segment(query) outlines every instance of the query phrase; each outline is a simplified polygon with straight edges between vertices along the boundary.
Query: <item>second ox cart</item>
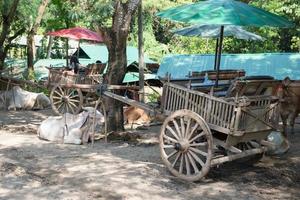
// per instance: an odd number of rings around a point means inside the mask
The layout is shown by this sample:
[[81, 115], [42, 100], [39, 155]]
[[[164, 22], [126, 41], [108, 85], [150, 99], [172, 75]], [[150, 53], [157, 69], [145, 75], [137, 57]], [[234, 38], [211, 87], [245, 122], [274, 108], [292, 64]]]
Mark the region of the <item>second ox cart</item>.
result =
[[[159, 143], [162, 160], [172, 174], [184, 180], [191, 181], [195, 181], [200, 179], [206, 175], [211, 167], [230, 161], [245, 157], [256, 156], [260, 157], [268, 148], [272, 148], [272, 144], [266, 141], [267, 136], [273, 131], [277, 131], [278, 119], [278, 98], [271, 95], [278, 85], [278, 81], [268, 80], [260, 81], [235, 81], [234, 86], [229, 88], [234, 97], [229, 94], [224, 98], [215, 97], [211, 95], [196, 91], [174, 84], [168, 82], [164, 84], [163, 89], [162, 101], [160, 108], [155, 109], [147, 105], [115, 94], [111, 91], [102, 90], [102, 95], [106, 96], [143, 109], [154, 115], [166, 118], [165, 119], [160, 130]], [[253, 91], [254, 86], [260, 92], [250, 96], [242, 96], [238, 95], [238, 91], [245, 93]]]

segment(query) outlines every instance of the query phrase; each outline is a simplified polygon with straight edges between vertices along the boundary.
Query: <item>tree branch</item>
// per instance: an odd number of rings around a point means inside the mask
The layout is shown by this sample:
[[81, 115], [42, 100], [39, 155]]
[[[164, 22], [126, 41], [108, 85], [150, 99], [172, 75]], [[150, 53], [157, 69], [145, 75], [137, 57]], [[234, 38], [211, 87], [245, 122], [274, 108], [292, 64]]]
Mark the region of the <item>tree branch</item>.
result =
[[115, 3], [114, 9], [115, 8], [113, 16], [113, 23], [112, 30], [114, 30], [116, 32], [122, 24], [123, 15], [124, 11], [122, 6], [120, 0], [117, 0]]
[[111, 28], [101, 27], [99, 25], [95, 24], [94, 27], [96, 31], [99, 35], [103, 37], [104, 41], [104, 42], [107, 46], [111, 46], [112, 41], [111, 40], [110, 33], [111, 35], [112, 30]]
[[15, 13], [16, 11], [20, 0], [14, 0], [14, 2], [13, 2], [11, 7], [7, 16], [7, 21], [5, 21], [9, 24], [10, 24], [15, 15]]
[[130, 25], [131, 21], [131, 19], [134, 13], [137, 9], [137, 7], [139, 4], [141, 0], [132, 0], [128, 2], [128, 6], [127, 8], [128, 10], [126, 14], [123, 19], [123, 29], [125, 30], [129, 30]]
[[40, 24], [44, 14], [44, 12], [50, 0], [43, 0], [40, 5], [38, 11], [38, 15], [32, 28], [31, 32], [34, 34], [35, 34]]
[[10, 44], [12, 41], [13, 40], [23, 33], [25, 32], [25, 28], [23, 28], [21, 29], [16, 32], [10, 37], [7, 39], [7, 42]]
[[19, 3], [19, 0], [14, 0], [11, 7], [10, 7], [8, 15], [4, 15], [4, 13], [2, 13], [2, 19], [3, 17], [2, 26], [2, 30], [0, 36], [0, 46], [3, 46], [5, 40], [10, 31], [10, 29], [11, 23], [13, 19]]

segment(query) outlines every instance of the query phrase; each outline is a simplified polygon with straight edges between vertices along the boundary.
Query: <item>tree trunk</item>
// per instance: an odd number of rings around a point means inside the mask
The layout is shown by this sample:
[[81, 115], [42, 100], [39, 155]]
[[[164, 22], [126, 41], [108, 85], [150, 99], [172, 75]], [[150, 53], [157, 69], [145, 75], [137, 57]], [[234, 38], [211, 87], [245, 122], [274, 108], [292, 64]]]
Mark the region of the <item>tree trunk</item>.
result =
[[33, 63], [35, 59], [35, 46], [34, 35], [36, 34], [38, 27], [39, 27], [43, 16], [46, 8], [49, 2], [49, 0], [43, 0], [40, 5], [38, 10], [38, 14], [34, 24], [31, 29], [28, 33], [27, 38], [27, 64], [29, 73], [34, 71], [33, 64]]
[[4, 52], [3, 53], [2, 49], [0, 49], [0, 75], [1, 75], [3, 68], [4, 70], [4, 64], [6, 63], [4, 63], [6, 56]]
[[[116, 0], [114, 6], [114, 10], [112, 27], [108, 28], [96, 27], [98, 33], [102, 35], [105, 41], [104, 41], [107, 46], [109, 54], [108, 63], [108, 72], [105, 78], [108, 84], [121, 85], [126, 71], [127, 63], [126, 46], [127, 48], [127, 39], [130, 28], [130, 23], [133, 15], [136, 10], [140, 0], [131, 0], [124, 3], [120, 0]], [[124, 130], [123, 123], [123, 104], [118, 101], [110, 99], [107, 99], [106, 103], [108, 112], [108, 131], [120, 131]]]
[[47, 47], [47, 55], [46, 57], [48, 60], [51, 56], [52, 47], [53, 43], [53, 36], [49, 36], [49, 39]]
[[[127, 35], [123, 35], [118, 37], [114, 34], [111, 34], [112, 38], [125, 38], [120, 40], [114, 39], [112, 39], [112, 44], [106, 47], [108, 48], [109, 56], [108, 62], [109, 64], [109, 68], [106, 79], [107, 83], [113, 85], [121, 85], [124, 77], [127, 65], [126, 44], [127, 46]], [[109, 99], [108, 104], [108, 130], [113, 131], [120, 131], [124, 130], [123, 123], [124, 125], [123, 112], [123, 103], [122, 103], [118, 101]]]
[[[11, 3], [11, 7], [10, 7], [8, 12], [4, 11], [2, 11], [1, 16], [2, 17], [0, 20], [2, 23], [1, 31], [0, 36], [0, 75], [1, 73], [1, 72], [4, 68], [4, 63], [8, 49], [9, 46], [7, 45], [10, 45], [11, 41], [8, 41], [8, 44], [5, 45], [5, 42], [8, 37], [9, 36], [11, 23], [12, 23], [19, 3], [19, 0], [15, 0]], [[11, 39], [13, 39], [12, 37]], [[6, 13], [3, 13], [4, 12]]]
[[35, 56], [34, 55], [35, 50], [34, 33], [30, 32], [27, 36], [27, 61], [28, 71], [31, 72], [29, 71], [33, 72], [34, 70], [33, 65]]

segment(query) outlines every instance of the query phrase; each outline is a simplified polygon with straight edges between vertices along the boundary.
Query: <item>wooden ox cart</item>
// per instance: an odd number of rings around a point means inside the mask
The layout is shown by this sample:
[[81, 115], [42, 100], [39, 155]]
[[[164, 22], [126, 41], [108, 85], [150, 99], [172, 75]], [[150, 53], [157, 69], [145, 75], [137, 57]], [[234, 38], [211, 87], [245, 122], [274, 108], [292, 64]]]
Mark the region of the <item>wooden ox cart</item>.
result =
[[[78, 74], [74, 74], [72, 71], [64, 69], [58, 68], [48, 68], [49, 72], [48, 80], [46, 84], [51, 90], [50, 95], [51, 105], [54, 112], [59, 115], [68, 112], [74, 114], [76, 114], [80, 112], [83, 106], [95, 106], [98, 98], [96, 92], [98, 85], [102, 83], [103, 79], [103, 72], [105, 68], [106, 64], [94, 64], [88, 65], [85, 69], [81, 69]], [[107, 89], [120, 90], [138, 90], [138, 88], [134, 86], [126, 86], [110, 85]]]
[[105, 89], [101, 89], [101, 95], [106, 96], [143, 109], [157, 116], [164, 117], [165, 119], [161, 128], [159, 139], [159, 143], [162, 160], [172, 174], [184, 180], [191, 181], [195, 181], [200, 179], [206, 175], [211, 167], [229, 161], [250, 156], [261, 155], [272, 145], [265, 140], [271, 131], [277, 130], [278, 118], [278, 99], [270, 95], [239, 96], [223, 98], [218, 98], [211, 95], [189, 89], [168, 82], [164, 84], [162, 100], [160, 108], [155, 109], [145, 104], [117, 95], [110, 91]]
[[[77, 83], [78, 77], [74, 77], [75, 81], [71, 82], [62, 83], [62, 77], [53, 88], [50, 95], [54, 110], [61, 112], [78, 112], [81, 108], [83, 100], [81, 90], [88, 93], [98, 93], [99, 97], [96, 104], [96, 109], [100, 108], [106, 118], [106, 113], [105, 108], [102, 102], [102, 97], [109, 97], [127, 104], [141, 108], [153, 115], [164, 118], [159, 137], [159, 143], [162, 160], [172, 174], [184, 180], [191, 181], [195, 181], [204, 177], [209, 171], [211, 167], [233, 160], [245, 157], [261, 155], [272, 145], [265, 140], [271, 131], [277, 130], [278, 120], [278, 98], [272, 96], [273, 92], [267, 88], [272, 88], [276, 87], [276, 82], [265, 84], [258, 81], [250, 81], [251, 88], [243, 81], [234, 82], [234, 87], [230, 87], [229, 93], [223, 98], [216, 97], [211, 94], [207, 94], [167, 82], [163, 85], [163, 94], [160, 108], [154, 108], [146, 104], [115, 94], [112, 90], [125, 88], [125, 86], [115, 86], [105, 85], [88, 76], [81, 81], [96, 81], [91, 84]], [[255, 85], [260, 92], [247, 96], [240, 96], [243, 94], [249, 94], [249, 90], [252, 91]], [[56, 77], [50, 69], [50, 80]]]

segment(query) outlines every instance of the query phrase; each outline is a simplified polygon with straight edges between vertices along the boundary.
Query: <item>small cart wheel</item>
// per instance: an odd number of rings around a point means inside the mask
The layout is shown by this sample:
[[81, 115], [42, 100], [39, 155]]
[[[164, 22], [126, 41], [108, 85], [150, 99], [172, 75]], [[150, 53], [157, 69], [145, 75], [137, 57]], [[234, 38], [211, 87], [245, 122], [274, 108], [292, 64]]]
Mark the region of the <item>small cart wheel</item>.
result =
[[[95, 107], [95, 111], [93, 119], [92, 142], [93, 145], [94, 141], [95, 134], [104, 134], [105, 138], [105, 142], [107, 142], [107, 117], [106, 108], [104, 103], [102, 99], [100, 98], [99, 98], [96, 103]], [[103, 118], [100, 118], [95, 115], [97, 115], [97, 111], [101, 113], [103, 116]]]
[[50, 95], [51, 105], [54, 112], [59, 115], [66, 113], [77, 114], [79, 113], [82, 107], [83, 103], [83, 98], [82, 93], [80, 89], [62, 87], [58, 83], [51, 91]]
[[208, 172], [210, 168], [210, 163], [212, 158], [213, 140], [211, 132], [207, 124], [201, 116], [192, 111], [183, 109], [176, 111], [168, 117], [167, 117], [162, 126], [159, 141], [162, 160], [172, 174], [186, 181], [197, 181], [204, 177]]

